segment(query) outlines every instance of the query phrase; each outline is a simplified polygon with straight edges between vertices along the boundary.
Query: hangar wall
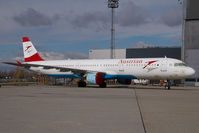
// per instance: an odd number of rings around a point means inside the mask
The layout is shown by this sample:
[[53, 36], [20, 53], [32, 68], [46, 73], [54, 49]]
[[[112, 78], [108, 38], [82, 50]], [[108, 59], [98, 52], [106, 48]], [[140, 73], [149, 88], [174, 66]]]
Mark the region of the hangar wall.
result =
[[179, 47], [157, 47], [152, 48], [130, 48], [126, 49], [126, 58], [155, 58], [157, 57], [164, 58], [165, 56], [169, 58], [181, 59], [181, 48]]
[[199, 3], [199, 1], [197, 0], [187, 0], [183, 3], [185, 3], [186, 12], [185, 17], [186, 15], [186, 19], [199, 19], [199, 12], [198, 14], [199, 10], [199, 7], [198, 9]]
[[[115, 51], [116, 59], [133, 58], [146, 58], [163, 57], [163, 59], [166, 55], [169, 58], [181, 59], [181, 48], [179, 47], [160, 47], [158, 48], [134, 48], [120, 49], [116, 49]], [[89, 58], [92, 59], [110, 59], [110, 49], [102, 49], [98, 50], [89, 50]]]
[[[95, 49], [97, 50], [90, 49], [89, 52], [89, 59], [110, 59], [110, 49]], [[126, 49], [115, 49], [115, 50], [114, 54], [115, 52], [114, 58], [117, 59], [122, 59], [126, 58]]]
[[191, 78], [195, 78], [198, 79], [199, 77], [199, 60], [198, 62], [199, 54], [199, 7], [199, 1], [197, 0], [185, 0], [184, 5], [184, 24], [183, 26], [184, 30], [183, 36], [184, 34], [183, 47], [184, 52], [183, 50], [182, 52], [184, 55], [182, 56], [184, 61], [190, 66], [194, 68], [196, 70], [196, 74]]

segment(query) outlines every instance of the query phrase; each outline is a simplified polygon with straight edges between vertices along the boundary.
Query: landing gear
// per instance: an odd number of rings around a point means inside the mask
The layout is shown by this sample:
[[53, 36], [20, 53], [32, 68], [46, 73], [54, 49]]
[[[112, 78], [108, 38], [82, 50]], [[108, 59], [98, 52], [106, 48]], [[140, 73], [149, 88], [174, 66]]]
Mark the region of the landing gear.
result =
[[167, 82], [165, 86], [166, 89], [170, 90], [171, 86], [171, 84], [170, 80], [167, 80]]
[[104, 82], [100, 85], [98, 86], [101, 88], [106, 88], [107, 86], [108, 85]]
[[79, 82], [78, 83], [78, 87], [86, 87], [86, 85], [87, 85], [85, 81], [81, 81]]

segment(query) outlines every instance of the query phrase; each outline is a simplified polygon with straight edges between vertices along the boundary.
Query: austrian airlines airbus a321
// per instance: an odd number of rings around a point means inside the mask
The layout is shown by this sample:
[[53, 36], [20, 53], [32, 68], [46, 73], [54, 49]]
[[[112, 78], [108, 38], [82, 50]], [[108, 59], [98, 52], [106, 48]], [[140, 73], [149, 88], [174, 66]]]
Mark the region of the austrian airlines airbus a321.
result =
[[20, 66], [30, 70], [44, 74], [50, 76], [68, 78], [79, 78], [78, 87], [86, 87], [87, 83], [99, 85], [101, 87], [106, 87], [106, 81], [110, 79], [116, 79], [119, 83], [127, 85], [131, 84], [131, 79], [140, 79], [163, 80], [168, 80], [167, 87], [170, 90], [170, 80], [183, 79], [191, 76], [195, 74], [195, 70], [188, 66], [183, 62], [179, 60], [170, 58], [142, 58], [120, 59], [115, 59], [87, 60], [89, 59], [81, 60], [56, 60], [46, 61], [40, 57], [37, 51], [28, 37], [22, 37], [24, 57], [25, 62], [21, 63], [17, 61], [17, 63], [3, 62], [7, 64]]

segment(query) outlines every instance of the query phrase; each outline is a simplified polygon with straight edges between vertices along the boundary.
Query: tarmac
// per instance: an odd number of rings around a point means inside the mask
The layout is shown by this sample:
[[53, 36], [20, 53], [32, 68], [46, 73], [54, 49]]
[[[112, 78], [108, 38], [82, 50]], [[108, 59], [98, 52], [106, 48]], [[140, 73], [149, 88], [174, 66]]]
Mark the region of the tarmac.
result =
[[199, 132], [199, 87], [174, 87], [170, 90], [166, 90], [162, 87], [146, 86], [142, 86], [126, 87], [126, 86], [102, 88], [93, 87], [81, 88], [61, 86], [2, 86], [0, 89], [0, 133], [56, 133], [54, 132], [63, 133], [194, 133]]

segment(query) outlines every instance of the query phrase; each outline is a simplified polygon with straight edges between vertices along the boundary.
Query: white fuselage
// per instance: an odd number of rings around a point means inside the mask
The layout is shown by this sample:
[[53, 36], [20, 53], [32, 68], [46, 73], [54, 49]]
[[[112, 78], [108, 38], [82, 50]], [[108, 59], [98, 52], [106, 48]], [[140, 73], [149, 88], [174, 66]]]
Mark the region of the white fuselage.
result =
[[[78, 69], [85, 70], [91, 73], [94, 72], [100, 72], [104, 73], [108, 75], [132, 75], [139, 79], [183, 79], [188, 77], [194, 74], [195, 72], [192, 68], [187, 66], [181, 61], [176, 59], [166, 58], [133, 58], [131, 59], [113, 59], [91, 60], [67, 60], [45, 61], [25, 62], [25, 64], [37, 64], [45, 66], [45, 65], [49, 66], [53, 66], [65, 68]], [[45, 69], [42, 67], [30, 67], [30, 70], [49, 75], [57, 74], [55, 75], [69, 74], [73, 74], [71, 71], [67, 72], [60, 72], [59, 70], [55, 69]]]

